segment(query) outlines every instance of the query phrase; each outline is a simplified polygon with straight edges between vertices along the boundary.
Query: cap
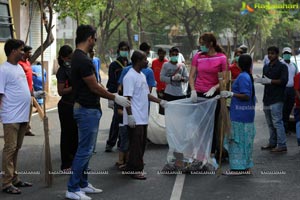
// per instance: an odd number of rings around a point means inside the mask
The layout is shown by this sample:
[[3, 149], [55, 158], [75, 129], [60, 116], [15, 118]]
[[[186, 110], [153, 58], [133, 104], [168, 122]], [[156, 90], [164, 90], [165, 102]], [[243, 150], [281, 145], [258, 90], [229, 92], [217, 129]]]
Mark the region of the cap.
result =
[[290, 47], [284, 47], [282, 51], [282, 53], [287, 52], [292, 54], [292, 51]]
[[247, 49], [248, 47], [244, 44], [243, 44], [238, 48], [243, 49]]

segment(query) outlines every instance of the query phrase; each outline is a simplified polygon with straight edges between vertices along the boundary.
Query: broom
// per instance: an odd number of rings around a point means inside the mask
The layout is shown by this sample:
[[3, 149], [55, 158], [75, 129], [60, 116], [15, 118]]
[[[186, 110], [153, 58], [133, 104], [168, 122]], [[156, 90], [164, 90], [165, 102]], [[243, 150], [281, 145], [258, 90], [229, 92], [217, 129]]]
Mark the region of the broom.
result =
[[[226, 132], [228, 134], [230, 130], [230, 122], [229, 115], [227, 107], [227, 103], [226, 98], [220, 98], [220, 112], [218, 125], [219, 127], [219, 138], [220, 142], [219, 161], [219, 166], [217, 172], [217, 176], [219, 177], [222, 173], [222, 168], [221, 170], [222, 162], [222, 158], [223, 148], [224, 136]], [[220, 92], [221, 91], [226, 90], [226, 80], [223, 80], [223, 75], [222, 72], [218, 73], [219, 85]]]
[[[43, 108], [44, 112], [43, 124], [44, 128], [45, 148], [45, 181], [48, 187], [52, 185], [53, 180], [52, 169], [51, 155], [49, 137], [49, 129], [48, 118], [46, 114], [46, 102], [45, 95], [43, 98], [44, 104]], [[43, 26], [44, 22], [43, 15], [43, 8], [44, 2], [45, 1], [41, 0], [38, 2], [40, 3], [41, 21], [41, 55], [42, 71], [42, 75], [43, 91], [45, 91], [44, 69], [43, 60], [43, 53], [44, 49], [43, 44]]]

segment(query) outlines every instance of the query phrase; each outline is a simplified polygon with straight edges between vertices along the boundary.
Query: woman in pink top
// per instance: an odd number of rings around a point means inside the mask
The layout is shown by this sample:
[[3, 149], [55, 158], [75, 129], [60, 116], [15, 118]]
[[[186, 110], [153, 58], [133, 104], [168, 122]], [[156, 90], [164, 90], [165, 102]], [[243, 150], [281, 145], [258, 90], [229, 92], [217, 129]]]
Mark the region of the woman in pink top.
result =
[[[193, 58], [191, 66], [189, 81], [191, 89], [191, 99], [193, 102], [197, 102], [197, 97], [211, 98], [219, 94], [219, 88], [218, 73], [221, 72], [223, 73], [223, 78], [225, 81], [225, 72], [227, 68], [227, 59], [221, 47], [217, 44], [215, 36], [211, 33], [207, 32], [200, 36], [199, 41], [200, 48], [201, 52], [197, 53]], [[219, 100], [215, 112], [215, 122], [213, 139], [211, 152], [213, 157], [216, 152], [217, 148], [217, 130], [218, 118], [218, 114], [220, 110], [220, 105]]]

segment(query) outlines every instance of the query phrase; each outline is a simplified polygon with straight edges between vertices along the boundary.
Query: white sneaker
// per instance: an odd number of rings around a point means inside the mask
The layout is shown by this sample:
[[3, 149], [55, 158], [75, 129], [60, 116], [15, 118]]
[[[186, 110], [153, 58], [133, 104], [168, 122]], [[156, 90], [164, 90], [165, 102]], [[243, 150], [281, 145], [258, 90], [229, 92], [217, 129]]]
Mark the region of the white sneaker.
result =
[[79, 200], [89, 200], [93, 199], [91, 198], [88, 196], [87, 197], [83, 191], [73, 192], [71, 192], [67, 191], [66, 194], [66, 198], [70, 199]]
[[104, 191], [100, 189], [98, 189], [96, 188], [92, 186], [93, 185], [89, 183], [87, 187], [83, 188], [80, 188], [81, 191], [87, 193], [91, 194], [100, 193]]

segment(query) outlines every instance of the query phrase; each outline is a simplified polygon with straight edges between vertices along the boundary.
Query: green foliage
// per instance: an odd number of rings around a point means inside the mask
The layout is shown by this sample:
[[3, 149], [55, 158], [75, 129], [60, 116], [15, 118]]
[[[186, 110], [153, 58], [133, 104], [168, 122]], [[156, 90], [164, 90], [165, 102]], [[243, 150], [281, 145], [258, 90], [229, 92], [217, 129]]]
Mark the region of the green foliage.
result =
[[68, 16], [76, 20], [78, 25], [82, 23], [87, 22], [88, 15], [87, 15], [92, 7], [94, 5], [98, 3], [96, 0], [92, 1], [88, 0], [58, 0], [54, 7], [55, 11], [59, 13], [59, 19], [63, 19], [67, 17]]
[[[78, 21], [78, 23], [90, 23], [98, 28], [98, 33], [101, 45], [101, 48], [109, 49], [116, 46], [120, 40], [128, 40], [128, 38], [133, 38], [133, 34], [139, 34], [152, 45], [160, 43], [169, 43], [168, 35], [172, 26], [179, 27], [179, 35], [187, 35], [189, 42], [185, 42], [185, 45], [191, 47], [196, 44], [194, 35], [200, 34], [206, 31], [212, 31], [217, 36], [227, 30], [231, 30], [234, 38], [235, 46], [245, 42], [250, 48], [255, 46], [259, 40], [262, 46], [271, 41], [274, 44], [293, 43], [295, 32], [300, 31], [300, 11], [255, 9], [255, 11], [241, 16], [242, 0], [176, 0], [170, 1], [162, 0], [96, 0], [92, 1], [88, 0], [57, 0], [55, 10], [60, 13], [60, 19], [70, 16]], [[265, 4], [269, 1], [261, 0], [254, 0], [250, 3], [261, 3]], [[284, 3], [300, 3], [296, 0], [285, 0]], [[282, 0], [272, 0], [272, 4], [282, 3]], [[135, 47], [138, 44], [134, 43]], [[247, 3], [250, 1], [243, 1]]]

